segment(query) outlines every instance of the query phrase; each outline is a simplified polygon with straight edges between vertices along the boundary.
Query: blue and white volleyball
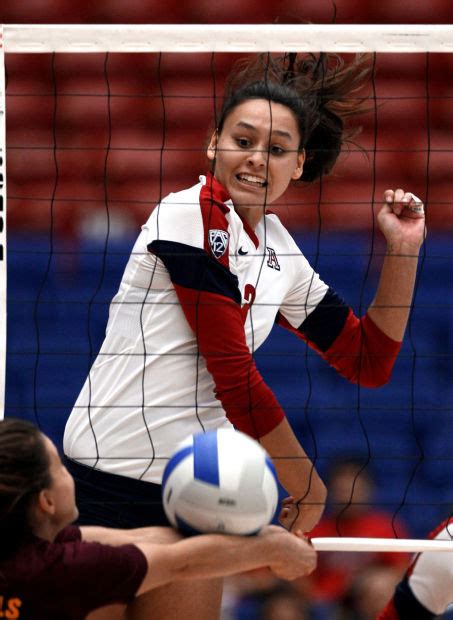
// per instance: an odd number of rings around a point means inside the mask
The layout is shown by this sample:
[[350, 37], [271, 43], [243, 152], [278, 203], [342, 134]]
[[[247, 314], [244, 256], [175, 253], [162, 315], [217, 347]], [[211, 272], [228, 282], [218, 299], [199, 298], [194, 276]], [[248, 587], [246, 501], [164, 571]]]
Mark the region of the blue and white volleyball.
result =
[[278, 492], [277, 479], [274, 467], [268, 455], [259, 443], [242, 433], [229, 429], [217, 430], [195, 435], [178, 450], [170, 459], [164, 471], [162, 483], [163, 505], [169, 521], [177, 528], [188, 534], [215, 532], [242, 535], [248, 535], [256, 533], [265, 525], [271, 522], [276, 512], [278, 504]]

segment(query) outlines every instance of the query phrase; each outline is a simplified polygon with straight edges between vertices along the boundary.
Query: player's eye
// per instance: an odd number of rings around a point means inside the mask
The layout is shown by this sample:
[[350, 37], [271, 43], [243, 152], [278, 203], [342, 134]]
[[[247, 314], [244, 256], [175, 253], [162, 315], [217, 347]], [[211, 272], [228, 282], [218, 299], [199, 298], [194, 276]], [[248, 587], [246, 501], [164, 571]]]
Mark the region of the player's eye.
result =
[[244, 137], [237, 138], [237, 143], [240, 148], [250, 148], [251, 144], [250, 140], [249, 139]]
[[283, 155], [286, 151], [281, 147], [277, 145], [272, 145], [270, 149], [270, 152], [272, 155], [279, 156]]

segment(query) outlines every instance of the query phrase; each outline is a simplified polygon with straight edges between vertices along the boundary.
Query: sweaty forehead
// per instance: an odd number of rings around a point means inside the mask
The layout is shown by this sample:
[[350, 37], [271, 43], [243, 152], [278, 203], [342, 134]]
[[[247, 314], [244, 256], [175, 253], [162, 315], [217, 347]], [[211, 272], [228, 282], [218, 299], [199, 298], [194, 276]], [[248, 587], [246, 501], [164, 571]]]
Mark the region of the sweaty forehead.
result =
[[293, 112], [289, 108], [282, 104], [262, 99], [251, 99], [240, 104], [232, 110], [226, 122], [232, 127], [234, 126], [248, 128], [252, 131], [264, 131], [268, 134], [271, 132], [279, 134], [290, 139], [298, 140], [299, 135], [297, 122]]

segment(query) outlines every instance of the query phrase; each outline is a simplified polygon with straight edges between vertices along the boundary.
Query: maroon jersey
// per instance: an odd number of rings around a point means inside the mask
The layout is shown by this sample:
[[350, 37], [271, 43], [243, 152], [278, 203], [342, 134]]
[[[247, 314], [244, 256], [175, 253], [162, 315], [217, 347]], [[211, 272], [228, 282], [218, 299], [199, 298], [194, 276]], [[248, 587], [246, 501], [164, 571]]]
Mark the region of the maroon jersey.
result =
[[[49, 619], [81, 620], [91, 611], [102, 606], [115, 603], [126, 603], [131, 601], [141, 584], [147, 571], [147, 562], [142, 552], [134, 545], [112, 546], [98, 543], [82, 541], [80, 528], [70, 525], [62, 531], [54, 542], [48, 541], [35, 537], [22, 547], [15, 555], [0, 563], [0, 599], [3, 603], [5, 617], [18, 618], [22, 620]], [[6, 616], [6, 611], [13, 615]]]

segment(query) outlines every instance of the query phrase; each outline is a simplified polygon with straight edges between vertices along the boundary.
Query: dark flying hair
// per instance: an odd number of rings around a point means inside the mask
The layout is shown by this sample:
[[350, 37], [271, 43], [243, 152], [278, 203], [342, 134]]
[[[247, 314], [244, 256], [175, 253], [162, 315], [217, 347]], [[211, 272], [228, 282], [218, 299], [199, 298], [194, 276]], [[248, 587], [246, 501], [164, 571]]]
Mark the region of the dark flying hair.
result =
[[301, 138], [299, 149], [305, 149], [306, 155], [303, 174], [300, 180], [310, 182], [331, 171], [345, 142], [350, 141], [361, 129], [357, 127], [351, 131], [347, 126], [347, 117], [364, 111], [367, 97], [365, 93], [373, 68], [370, 55], [356, 55], [348, 65], [340, 55], [327, 53], [299, 55], [292, 53], [275, 58], [268, 54], [263, 54], [252, 60], [241, 61], [227, 79], [224, 99], [216, 131], [221, 132], [225, 121], [231, 111], [238, 105], [250, 99], [263, 99], [284, 105], [292, 111], [296, 118]]
[[30, 510], [32, 505], [40, 491], [50, 486], [51, 480], [49, 469], [50, 464], [45, 445], [43, 436], [39, 429], [29, 422], [8, 418], [0, 422], [0, 558], [3, 559], [15, 551], [31, 534]]

